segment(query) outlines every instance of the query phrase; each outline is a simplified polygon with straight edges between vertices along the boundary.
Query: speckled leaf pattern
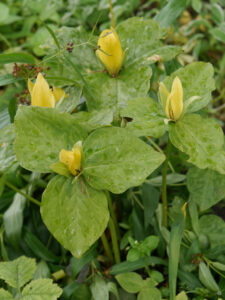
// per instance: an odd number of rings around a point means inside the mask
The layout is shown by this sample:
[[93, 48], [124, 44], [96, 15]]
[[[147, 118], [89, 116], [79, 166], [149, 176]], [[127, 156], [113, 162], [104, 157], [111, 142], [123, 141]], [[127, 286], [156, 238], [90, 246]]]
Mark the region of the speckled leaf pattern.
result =
[[15, 128], [16, 132], [15, 149], [16, 155], [18, 160], [23, 167], [34, 172], [43, 172], [41, 173], [51, 172], [50, 166], [59, 160], [59, 152], [63, 149], [70, 150], [77, 141], [86, 139], [86, 131], [83, 127], [79, 126], [72, 116], [66, 113], [61, 113], [55, 109], [50, 108], [32, 107], [21, 106], [18, 111], [15, 120]]
[[131, 65], [131, 64], [145, 60], [154, 55], [159, 55], [162, 60], [169, 60], [176, 56], [180, 52], [180, 48], [175, 46], [163, 46], [160, 40], [163, 36], [163, 32], [160, 28], [158, 23], [152, 20], [146, 20], [140, 17], [134, 17], [129, 19], [119, 24], [119, 25], [116, 29], [122, 44], [123, 50], [127, 49], [127, 60], [125, 65]]
[[44, 222], [49, 230], [58, 241], [76, 257], [80, 257], [103, 233], [108, 223], [109, 215], [107, 205], [107, 200], [104, 192], [95, 190], [79, 178], [76, 182], [73, 182], [74, 177], [67, 178], [57, 174], [49, 183], [43, 195], [42, 199], [41, 214]]
[[0, 299], [5, 300], [14, 300], [15, 299], [12, 294], [11, 294], [7, 291], [1, 288], [0, 291]]
[[17, 259], [13, 261], [9, 262], [1, 262], [0, 265], [0, 278], [4, 280], [7, 284], [14, 288], [19, 289], [32, 279], [34, 273], [36, 268], [36, 264], [34, 259], [29, 258], [22, 256]]
[[111, 76], [106, 73], [97, 73], [89, 75], [86, 79], [88, 84], [88, 92], [85, 88], [84, 92], [89, 110], [117, 107], [121, 108], [126, 106], [127, 102], [131, 99], [138, 97], [143, 97], [147, 96], [148, 91], [150, 87], [151, 70], [148, 66], [138, 65], [134, 65], [123, 69], [116, 78], [112, 78]]
[[91, 186], [97, 189], [106, 189], [114, 193], [121, 193], [127, 190], [128, 188], [142, 184], [146, 177], [152, 173], [165, 159], [164, 155], [155, 151], [148, 145], [136, 137], [129, 133], [126, 129], [122, 128], [110, 127], [112, 128], [104, 128], [94, 131], [86, 140], [83, 147], [84, 153], [84, 165], [83, 169], [84, 175]]
[[110, 109], [102, 109], [104, 110], [96, 111], [98, 110], [90, 112], [82, 111], [75, 114], [73, 114], [73, 118], [81, 125], [86, 128], [88, 132], [89, 132], [95, 129], [111, 124], [113, 120], [113, 111]]
[[171, 76], [165, 78], [164, 83], [170, 92], [173, 80], [177, 76], [179, 77], [182, 83], [183, 89], [184, 102], [190, 98], [194, 96], [199, 96], [200, 98], [192, 102], [188, 107], [187, 112], [193, 112], [197, 111], [206, 106], [209, 102], [211, 98], [211, 93], [215, 88], [215, 83], [213, 77], [214, 72], [213, 67], [210, 63], [200, 62], [195, 62], [190, 64], [183, 68], [178, 69], [178, 70], [171, 74]]
[[24, 288], [22, 292], [22, 300], [55, 300], [59, 298], [62, 293], [62, 290], [55, 284], [52, 283], [54, 282], [50, 279], [38, 279], [33, 281]]
[[212, 215], [205, 215], [200, 218], [199, 222], [200, 232], [208, 237], [210, 244], [211, 248], [213, 248], [217, 246], [225, 244], [225, 223], [223, 219], [218, 216], [214, 215], [210, 214]]
[[170, 139], [173, 145], [181, 151], [185, 153], [189, 156], [189, 161], [201, 169], [209, 168], [217, 171], [221, 173], [221, 174], [225, 174], [225, 152], [223, 148], [224, 146], [224, 138], [223, 131], [215, 120], [203, 118], [199, 115], [195, 114], [189, 114], [184, 116], [181, 120], [175, 123], [169, 122], [169, 133]]
[[160, 137], [165, 133], [165, 129], [164, 118], [162, 110], [160, 106], [157, 102], [150, 98], [137, 98], [128, 102], [127, 107], [119, 114], [123, 117], [127, 117], [132, 118], [132, 121], [127, 123], [127, 128], [130, 132], [136, 136], [151, 136], [156, 138]]
[[190, 168], [187, 174], [187, 186], [193, 201], [198, 204], [201, 211], [205, 210], [209, 208], [214, 205], [225, 197], [225, 176], [220, 174], [217, 172], [209, 169], [205, 170], [202, 170], [196, 167], [192, 167], [194, 168]]

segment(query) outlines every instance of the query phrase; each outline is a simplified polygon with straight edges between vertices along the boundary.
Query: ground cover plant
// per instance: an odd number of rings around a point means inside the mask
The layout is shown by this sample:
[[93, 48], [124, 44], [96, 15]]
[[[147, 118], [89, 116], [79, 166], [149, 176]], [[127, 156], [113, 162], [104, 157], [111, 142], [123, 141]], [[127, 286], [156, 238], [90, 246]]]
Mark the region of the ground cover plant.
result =
[[59, 299], [72, 300], [134, 300], [148, 300], [225, 299], [225, 232], [224, 209], [225, 187], [224, 105], [225, 61], [225, 17], [223, 1], [122, 1], [25, 1], [19, 0], [0, 2], [0, 111], [0, 256], [0, 299], [47, 300]]

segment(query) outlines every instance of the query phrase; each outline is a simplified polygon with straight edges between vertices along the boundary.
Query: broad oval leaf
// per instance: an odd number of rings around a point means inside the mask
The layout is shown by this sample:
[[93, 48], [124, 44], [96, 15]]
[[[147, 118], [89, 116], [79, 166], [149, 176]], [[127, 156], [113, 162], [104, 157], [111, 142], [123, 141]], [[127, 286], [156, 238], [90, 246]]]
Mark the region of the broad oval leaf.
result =
[[215, 88], [215, 83], [213, 77], [214, 72], [213, 67], [210, 63], [200, 62], [194, 62], [184, 67], [179, 69], [171, 74], [170, 76], [165, 78], [164, 83], [169, 91], [171, 90], [172, 83], [175, 77], [178, 76], [182, 83], [183, 89], [184, 103], [190, 98], [194, 96], [199, 96], [200, 98], [190, 104], [187, 109], [187, 112], [193, 112], [197, 111], [206, 106], [209, 102], [211, 98], [211, 93]]
[[137, 298], [137, 300], [150, 300], [148, 299], [155, 300], [161, 300], [162, 298], [160, 291], [156, 288], [144, 288], [139, 294]]
[[83, 147], [84, 155], [84, 163], [83, 172], [86, 179], [93, 188], [100, 189], [106, 189], [114, 193], [122, 193], [131, 187], [140, 185], [145, 179], [149, 175], [164, 161], [165, 157], [162, 153], [157, 152], [142, 141], [129, 133], [126, 129], [122, 128], [111, 127], [109, 128], [104, 128], [94, 131], [86, 140]]
[[51, 172], [50, 166], [58, 161], [59, 161], [59, 154], [62, 149], [70, 150], [77, 141], [84, 140], [87, 134], [85, 129], [76, 123], [72, 116], [66, 113], [61, 113], [55, 109], [50, 108], [34, 107], [21, 106], [18, 111], [15, 120], [15, 133], [16, 131], [15, 149], [16, 155], [18, 160], [23, 167], [31, 171], [43, 173]]
[[44, 222], [49, 230], [58, 241], [76, 257], [80, 257], [103, 233], [108, 223], [109, 215], [107, 205], [107, 199], [104, 192], [95, 190], [88, 185], [84, 181], [78, 180], [73, 182], [74, 177], [67, 178], [57, 174], [49, 183], [42, 197], [41, 214]]
[[85, 96], [89, 110], [99, 110], [105, 108], [111, 108], [115, 107], [122, 108], [126, 106], [127, 102], [131, 99], [138, 97], [146, 97], [150, 86], [151, 70], [148, 66], [142, 65], [132, 65], [134, 66], [127, 67], [122, 70], [117, 77], [113, 78], [109, 75], [105, 73], [94, 73], [89, 75], [86, 79], [87, 85], [84, 91]]
[[194, 202], [198, 204], [201, 211], [205, 210], [209, 208], [214, 205], [225, 197], [225, 176], [220, 174], [217, 172], [209, 169], [205, 170], [200, 169], [195, 167], [190, 168], [187, 174], [187, 186], [192, 198]]
[[2, 64], [13, 63], [15, 62], [33, 64], [35, 63], [35, 60], [33, 56], [27, 53], [22, 53], [22, 52], [20, 53], [14, 53], [0, 54], [0, 65]]
[[171, 122], [169, 124], [169, 133], [170, 139], [173, 145], [181, 151], [187, 154], [189, 157], [188, 161], [192, 163], [201, 169], [209, 168], [217, 171], [221, 173], [221, 174], [225, 174], [225, 151], [223, 150], [224, 144], [224, 135], [222, 130], [218, 124], [214, 119], [209, 119], [203, 118], [199, 115], [195, 114], [190, 114], [183, 116], [185, 117], [175, 123]]
[[206, 287], [211, 291], [216, 292], [220, 292], [220, 289], [212, 275], [208, 266], [202, 261], [201, 260], [199, 267], [199, 278], [203, 285]]
[[144, 285], [144, 281], [140, 275], [134, 272], [126, 272], [128, 273], [123, 273], [116, 276], [116, 279], [123, 289], [130, 293], [136, 293], [140, 291], [143, 287]]
[[136, 63], [136, 62], [147, 61], [154, 55], [158, 55], [161, 60], [169, 60], [175, 57], [181, 51], [180, 47], [174, 46], [164, 46], [160, 40], [163, 36], [163, 32], [160, 28], [158, 23], [150, 19], [146, 20], [140, 17], [134, 17], [126, 20], [120, 23], [116, 29], [120, 39], [123, 49], [127, 49], [127, 60], [125, 64], [125, 68], [130, 65]]
[[127, 106], [122, 111], [120, 115], [123, 117], [127, 117], [132, 118], [132, 121], [127, 123], [126, 127], [130, 132], [136, 136], [152, 136], [158, 138], [162, 136], [165, 132], [164, 116], [161, 108], [159, 104], [151, 98], [137, 98], [129, 101]]

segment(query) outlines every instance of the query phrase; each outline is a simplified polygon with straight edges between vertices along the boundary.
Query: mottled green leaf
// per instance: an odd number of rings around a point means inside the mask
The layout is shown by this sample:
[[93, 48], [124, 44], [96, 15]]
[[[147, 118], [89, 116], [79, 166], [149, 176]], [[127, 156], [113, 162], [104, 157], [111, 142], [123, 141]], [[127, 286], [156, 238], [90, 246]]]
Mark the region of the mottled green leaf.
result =
[[59, 287], [55, 284], [52, 283], [54, 282], [50, 279], [38, 279], [33, 281], [24, 288], [22, 292], [22, 300], [55, 300], [59, 298], [62, 293], [62, 291], [60, 287]]
[[210, 63], [200, 62], [195, 62], [190, 64], [185, 67], [179, 69], [173, 73], [163, 81], [170, 92], [173, 80], [177, 76], [179, 77], [182, 83], [183, 89], [184, 103], [190, 98], [194, 96], [199, 96], [200, 98], [194, 101], [188, 106], [187, 111], [189, 112], [193, 112], [197, 111], [206, 106], [209, 102], [211, 98], [211, 92], [215, 89], [215, 85], [213, 77], [214, 72], [213, 67]]
[[132, 118], [132, 122], [128, 122], [126, 127], [128, 131], [137, 136], [152, 136], [157, 138], [162, 136], [165, 132], [164, 116], [162, 110], [160, 106], [157, 102], [150, 98], [137, 98], [128, 102], [128, 105], [122, 111], [120, 115], [123, 117], [127, 117]]
[[72, 116], [66, 113], [61, 113], [55, 109], [49, 108], [33, 107], [21, 106], [18, 111], [15, 120], [15, 129], [16, 133], [15, 150], [18, 160], [23, 167], [34, 172], [51, 172], [51, 165], [59, 160], [59, 154], [62, 149], [71, 150], [73, 146], [77, 141], [82, 140], [86, 137], [86, 130], [77, 124], [77, 123]]
[[152, 172], [162, 163], [165, 158], [163, 154], [155, 151], [149, 146], [139, 139], [130, 134], [126, 129], [122, 128], [111, 127], [109, 128], [104, 128], [94, 131], [86, 140], [83, 147], [84, 151], [84, 165], [83, 169], [84, 175], [91, 186], [98, 189], [107, 189], [114, 193], [121, 193], [131, 187], [140, 185], [148, 175]]
[[210, 244], [212, 248], [217, 246], [225, 244], [225, 223], [222, 218], [219, 217], [215, 215], [204, 215], [206, 216], [202, 216], [199, 221], [200, 232], [208, 237]]
[[195, 114], [190, 114], [183, 116], [185, 117], [175, 123], [171, 122], [169, 124], [169, 133], [170, 139], [173, 145], [181, 151], [188, 155], [189, 157], [188, 161], [192, 163], [201, 169], [209, 168], [217, 171], [221, 173], [221, 174], [225, 174], [225, 151], [223, 150], [224, 144], [224, 135], [222, 130], [218, 124], [214, 119], [209, 119], [203, 118], [199, 115]]
[[130, 293], [135, 293], [139, 292], [142, 288], [144, 284], [144, 281], [140, 275], [134, 272], [128, 272], [126, 273], [120, 274], [116, 276], [116, 279], [123, 289]]
[[2, 279], [8, 284], [12, 287], [19, 289], [32, 279], [34, 273], [36, 268], [36, 264], [34, 259], [29, 258], [22, 256], [13, 261], [7, 262], [1, 262], [0, 265], [0, 278]]
[[193, 200], [198, 204], [201, 211], [205, 210], [209, 208], [214, 205], [225, 197], [225, 176], [220, 174], [217, 172], [209, 169], [203, 170], [194, 167], [189, 170], [187, 176], [187, 186]]
[[116, 107], [121, 108], [125, 107], [129, 100], [138, 97], [146, 97], [150, 87], [151, 69], [147, 66], [142, 65], [138, 64], [140, 65], [135, 65], [125, 68], [121, 71], [117, 77], [113, 78], [106, 73], [94, 73], [89, 75], [86, 79], [88, 84], [84, 91], [84, 92], [89, 110], [99, 110], [103, 108], [111, 108]]
[[141, 290], [137, 298], [137, 300], [150, 300], [148, 299], [155, 300], [160, 300], [162, 299], [160, 291], [156, 288], [145, 288]]
[[7, 291], [1, 288], [0, 291], [0, 299], [3, 300], [14, 300], [14, 298], [12, 294], [11, 294]]
[[42, 199], [41, 214], [44, 222], [50, 231], [58, 241], [76, 257], [80, 257], [102, 234], [106, 228], [109, 216], [107, 205], [107, 200], [105, 194], [101, 191], [94, 190], [84, 182], [79, 180], [73, 183], [73, 177], [67, 178], [63, 176], [57, 175], [49, 183], [43, 195]]
[[214, 38], [218, 40], [223, 43], [225, 43], [225, 22], [221, 23], [218, 27], [216, 27], [210, 30], [210, 32]]
[[113, 111], [110, 109], [104, 109], [102, 110], [98, 110], [100, 111], [95, 110], [91, 112], [88, 112], [84, 111], [74, 114], [73, 113], [73, 118], [81, 125], [86, 128], [89, 132], [100, 127], [106, 126], [111, 124], [113, 120]]
[[127, 49], [127, 59], [125, 64], [125, 68], [130, 65], [137, 62], [144, 61], [148, 61], [154, 55], [159, 55], [161, 60], [169, 60], [176, 56], [180, 52], [180, 48], [176, 46], [164, 46], [160, 40], [163, 36], [163, 32], [160, 28], [158, 23], [150, 19], [146, 20], [142, 18], [138, 17], [134, 17], [126, 20], [119, 24], [119, 25], [116, 29], [118, 34], [121, 41], [122, 47], [124, 50]]

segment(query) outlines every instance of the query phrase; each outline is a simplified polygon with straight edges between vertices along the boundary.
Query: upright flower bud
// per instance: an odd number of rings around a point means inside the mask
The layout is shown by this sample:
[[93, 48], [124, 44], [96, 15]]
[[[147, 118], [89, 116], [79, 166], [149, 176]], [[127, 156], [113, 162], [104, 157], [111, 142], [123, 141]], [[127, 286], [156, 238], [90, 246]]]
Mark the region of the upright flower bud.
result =
[[98, 48], [99, 48], [96, 52], [96, 54], [99, 59], [106, 68], [112, 77], [115, 77], [118, 73], [121, 67], [123, 60], [124, 56], [124, 52], [122, 49], [119, 38], [114, 28], [112, 27], [109, 29], [107, 29], [102, 32], [98, 40]]
[[43, 76], [42, 73], [38, 73], [38, 75], [35, 84], [33, 84], [29, 79], [28, 82], [28, 88], [30, 92], [31, 96], [31, 103], [33, 106], [50, 107], [54, 107], [55, 105], [55, 99], [53, 94], [47, 82]]
[[182, 84], [179, 78], [175, 77], [172, 84], [171, 92], [169, 93], [164, 84], [160, 82], [160, 85], [159, 92], [162, 104], [167, 117], [172, 120], [175, 121], [179, 120], [183, 113], [183, 91]]
[[30, 93], [31, 97], [31, 103], [33, 106], [48, 107], [55, 107], [55, 103], [60, 100], [60, 99], [68, 96], [64, 91], [63, 89], [59, 88], [57, 88], [53, 86], [53, 90], [51, 90], [47, 82], [43, 76], [42, 73], [38, 73], [38, 75], [35, 84], [29, 79], [28, 80], [28, 89]]
[[75, 176], [78, 174], [81, 168], [82, 150], [82, 144], [83, 143], [79, 142], [75, 144], [72, 150], [73, 151], [64, 150], [63, 148], [60, 152], [59, 157], [60, 162], [61, 162], [66, 165], [71, 174]]

